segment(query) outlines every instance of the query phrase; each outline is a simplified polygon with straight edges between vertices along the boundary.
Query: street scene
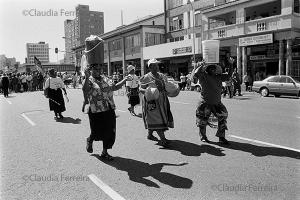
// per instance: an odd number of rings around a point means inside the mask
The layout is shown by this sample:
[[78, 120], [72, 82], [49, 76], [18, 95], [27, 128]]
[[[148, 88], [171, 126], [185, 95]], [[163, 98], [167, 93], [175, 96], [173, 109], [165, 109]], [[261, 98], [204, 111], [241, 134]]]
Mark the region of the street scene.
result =
[[[161, 147], [157, 141], [147, 140], [147, 134], [141, 118], [133, 116], [128, 112], [127, 96], [124, 91], [115, 92], [114, 96], [117, 107], [116, 112], [117, 118], [116, 143], [110, 152], [114, 157], [113, 161], [104, 161], [98, 157], [102, 148], [101, 142], [95, 143], [93, 155], [85, 151], [85, 141], [89, 134], [89, 124], [87, 114], [81, 113], [82, 93], [81, 89], [68, 89], [69, 102], [63, 120], [54, 120], [53, 115], [48, 108], [48, 102], [44, 97], [42, 92], [13, 94], [7, 100], [1, 95], [1, 165], [2, 199], [122, 199], [112, 194], [108, 195], [93, 182], [90, 178], [94, 176], [115, 191], [124, 199], [299, 199], [299, 160], [300, 156], [299, 147], [299, 99], [287, 97], [276, 98], [272, 97], [263, 98], [254, 93], [246, 93], [242, 97], [224, 98], [223, 102], [227, 107], [229, 113], [227, 139], [231, 142], [228, 146], [220, 145], [215, 135], [216, 129], [207, 128], [207, 136], [212, 142], [208, 143], [201, 142], [195, 122], [195, 111], [199, 97], [199, 92], [183, 91], [175, 98], [170, 99], [171, 107], [175, 121], [175, 128], [167, 131], [166, 136], [171, 142], [168, 148]], [[141, 108], [137, 105], [135, 113], [141, 113]]]
[[76, 1], [40, 1], [0, 0], [0, 200], [157, 200], [300, 200], [300, 138], [300, 0], [186, 0]]

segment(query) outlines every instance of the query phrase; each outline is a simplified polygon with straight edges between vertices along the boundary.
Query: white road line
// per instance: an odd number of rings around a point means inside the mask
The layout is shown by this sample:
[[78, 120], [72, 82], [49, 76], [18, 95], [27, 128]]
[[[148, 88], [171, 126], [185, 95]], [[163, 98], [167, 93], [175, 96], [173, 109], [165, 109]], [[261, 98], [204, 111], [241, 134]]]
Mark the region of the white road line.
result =
[[101, 189], [109, 196], [114, 200], [126, 200], [116, 192], [102, 181], [93, 174], [91, 174], [89, 175], [88, 176], [93, 183], [94, 183]]
[[37, 125], [29, 118], [28, 118], [24, 113], [20, 115], [25, 118], [28, 122], [30, 124], [33, 126]]
[[257, 140], [245, 138], [243, 137], [233, 135], [229, 135], [227, 136], [239, 139], [248, 141], [257, 143], [271, 146], [280, 148], [289, 150], [293, 151], [300, 152], [300, 150], [288, 147], [275, 144], [270, 143]]
[[128, 112], [126, 111], [116, 109], [116, 111], [123, 112]]
[[192, 103], [179, 102], [177, 101], [170, 101], [171, 103], [175, 103], [188, 105]]
[[8, 100], [5, 100], [10, 104], [12, 104], [12, 102]]

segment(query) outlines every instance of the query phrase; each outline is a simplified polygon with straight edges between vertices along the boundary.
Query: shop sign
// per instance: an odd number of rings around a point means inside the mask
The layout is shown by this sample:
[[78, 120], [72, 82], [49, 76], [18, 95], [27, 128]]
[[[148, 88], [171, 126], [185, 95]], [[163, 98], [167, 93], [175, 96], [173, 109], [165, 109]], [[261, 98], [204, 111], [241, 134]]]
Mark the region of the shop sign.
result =
[[257, 55], [255, 56], [250, 56], [250, 60], [261, 60], [266, 59], [266, 56], [264, 55]]
[[178, 54], [191, 53], [192, 52], [192, 48], [190, 45], [189, 47], [185, 47], [173, 49], [172, 51], [174, 55]]
[[271, 34], [267, 34], [265, 35], [261, 35], [249, 37], [239, 38], [239, 46], [247, 46], [263, 44], [273, 43], [273, 35]]
[[274, 59], [279, 58], [279, 55], [274, 54], [273, 56], [260, 55], [252, 56], [249, 57], [250, 60], [261, 60], [270, 59]]

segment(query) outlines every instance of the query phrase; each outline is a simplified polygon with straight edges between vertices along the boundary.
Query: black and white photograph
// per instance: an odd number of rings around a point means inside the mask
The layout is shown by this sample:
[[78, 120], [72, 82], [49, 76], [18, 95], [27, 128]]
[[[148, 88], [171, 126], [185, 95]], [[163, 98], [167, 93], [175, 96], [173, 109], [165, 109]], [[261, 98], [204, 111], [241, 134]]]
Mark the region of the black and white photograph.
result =
[[0, 200], [296, 200], [300, 199], [300, 0], [0, 0]]

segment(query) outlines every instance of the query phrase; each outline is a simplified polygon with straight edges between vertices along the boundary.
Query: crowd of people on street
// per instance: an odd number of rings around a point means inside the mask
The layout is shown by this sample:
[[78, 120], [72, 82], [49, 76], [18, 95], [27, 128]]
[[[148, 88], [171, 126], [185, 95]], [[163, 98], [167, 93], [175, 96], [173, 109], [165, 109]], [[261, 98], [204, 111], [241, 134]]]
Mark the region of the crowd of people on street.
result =
[[[3, 92], [4, 96], [7, 97], [9, 93], [13, 93], [11, 92], [18, 93], [27, 92], [42, 91], [44, 88], [44, 84], [47, 79], [50, 76], [48, 71], [44, 72], [34, 71], [34, 72], [12, 73], [3, 73], [0, 77], [0, 90], [1, 94]], [[78, 73], [68, 74], [67, 72], [63, 73], [57, 72], [57, 76], [61, 78], [68, 89], [71, 84], [73, 88], [78, 88], [82, 81], [82, 76], [78, 75]]]

